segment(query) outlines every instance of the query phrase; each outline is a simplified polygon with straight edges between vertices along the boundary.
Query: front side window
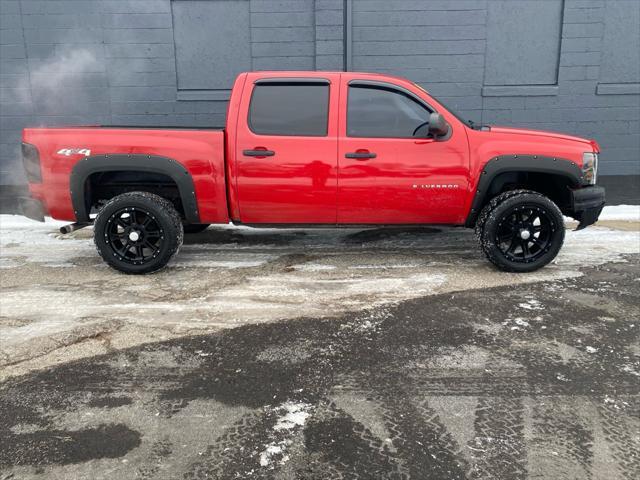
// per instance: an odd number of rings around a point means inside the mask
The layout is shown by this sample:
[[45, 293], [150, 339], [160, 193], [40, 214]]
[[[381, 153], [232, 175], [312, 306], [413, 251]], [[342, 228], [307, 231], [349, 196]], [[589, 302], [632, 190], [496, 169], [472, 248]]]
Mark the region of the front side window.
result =
[[255, 133], [261, 135], [296, 136], [326, 136], [328, 125], [329, 95], [329, 85], [319, 84], [270, 83], [255, 85], [250, 103], [248, 123], [251, 130]]
[[401, 138], [425, 137], [427, 133], [429, 116], [431, 112], [423, 105], [401, 91], [373, 86], [350, 86], [348, 96], [347, 129], [347, 136], [354, 137]]

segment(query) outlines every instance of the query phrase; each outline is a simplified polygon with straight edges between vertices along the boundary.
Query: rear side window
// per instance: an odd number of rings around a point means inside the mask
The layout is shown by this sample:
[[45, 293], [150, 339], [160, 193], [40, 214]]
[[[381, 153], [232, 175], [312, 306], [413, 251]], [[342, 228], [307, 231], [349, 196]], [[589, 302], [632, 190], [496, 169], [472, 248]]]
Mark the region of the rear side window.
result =
[[250, 128], [254, 133], [264, 135], [297, 136], [326, 136], [328, 125], [329, 93], [329, 85], [323, 84], [297, 84], [293, 83], [281, 84], [273, 84], [255, 85], [251, 99], [248, 122]]
[[409, 96], [397, 90], [376, 87], [350, 86], [348, 94], [347, 135], [351, 137], [402, 138], [424, 137], [427, 131], [430, 112], [426, 107]]

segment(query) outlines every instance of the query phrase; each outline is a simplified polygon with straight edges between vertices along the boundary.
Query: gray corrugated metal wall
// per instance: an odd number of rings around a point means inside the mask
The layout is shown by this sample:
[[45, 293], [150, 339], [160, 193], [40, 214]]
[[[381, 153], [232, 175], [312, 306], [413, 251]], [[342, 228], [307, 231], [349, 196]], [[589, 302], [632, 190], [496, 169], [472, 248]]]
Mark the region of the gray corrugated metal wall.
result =
[[603, 147], [602, 174], [640, 174], [640, 1], [634, 0], [90, 0], [0, 0], [0, 184], [24, 182], [17, 155], [21, 128], [28, 125], [93, 124], [222, 126], [232, 77], [241, 70], [280, 69], [357, 70], [387, 72], [409, 77], [475, 121], [557, 130], [598, 139]]

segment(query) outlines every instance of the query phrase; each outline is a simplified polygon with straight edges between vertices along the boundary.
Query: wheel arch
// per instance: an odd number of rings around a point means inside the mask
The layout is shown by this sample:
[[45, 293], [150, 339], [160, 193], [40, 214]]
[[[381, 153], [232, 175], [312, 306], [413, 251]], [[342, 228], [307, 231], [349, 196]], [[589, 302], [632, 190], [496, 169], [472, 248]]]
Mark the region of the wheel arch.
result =
[[480, 171], [476, 189], [465, 225], [467, 227], [473, 227], [482, 209], [492, 198], [508, 189], [509, 185], [513, 185], [517, 188], [528, 188], [548, 196], [563, 210], [564, 203], [569, 197], [569, 189], [581, 186], [584, 180], [583, 172], [575, 162], [564, 158], [535, 155], [514, 154], [495, 157], [488, 161]]
[[177, 186], [186, 221], [190, 223], [201, 223], [199, 215], [193, 179], [189, 171], [180, 163], [167, 157], [153, 155], [133, 154], [128, 155], [120, 154], [106, 154], [89, 156], [80, 161], [73, 167], [70, 178], [70, 189], [71, 199], [77, 222], [88, 222], [91, 208], [90, 190], [87, 186], [91, 176], [98, 173], [115, 172], [121, 171], [126, 172], [138, 172], [160, 174], [170, 178]]

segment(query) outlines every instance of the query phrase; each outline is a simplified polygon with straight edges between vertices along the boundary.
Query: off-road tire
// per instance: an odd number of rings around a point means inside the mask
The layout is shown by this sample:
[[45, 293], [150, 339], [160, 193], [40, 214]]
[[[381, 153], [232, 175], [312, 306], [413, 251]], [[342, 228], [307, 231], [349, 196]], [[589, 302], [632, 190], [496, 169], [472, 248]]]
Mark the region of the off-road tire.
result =
[[[94, 222], [94, 241], [98, 252], [105, 262], [113, 268], [121, 272], [129, 274], [143, 274], [155, 272], [165, 267], [170, 260], [178, 251], [183, 242], [183, 228], [180, 216], [170, 201], [155, 194], [144, 192], [129, 192], [117, 196], [108, 201], [99, 211]], [[134, 209], [144, 215], [148, 215], [159, 229], [160, 234], [157, 241], [157, 252], [146, 259], [138, 261], [122, 257], [115, 248], [115, 244], [110, 239], [109, 230], [116, 214], [128, 209]]]
[[211, 224], [187, 224], [183, 225], [184, 234], [192, 234], [199, 233], [207, 229], [210, 225]]
[[[564, 220], [561, 212], [557, 205], [547, 197], [534, 191], [520, 189], [505, 192], [495, 197], [482, 209], [475, 226], [475, 233], [480, 248], [490, 262], [503, 271], [514, 272], [531, 272], [543, 267], [554, 259], [563, 245], [565, 233]], [[507, 217], [520, 209], [533, 209], [548, 222], [549, 234], [544, 248], [540, 248], [536, 255], [529, 259], [515, 260], [502, 250], [497, 235]]]

